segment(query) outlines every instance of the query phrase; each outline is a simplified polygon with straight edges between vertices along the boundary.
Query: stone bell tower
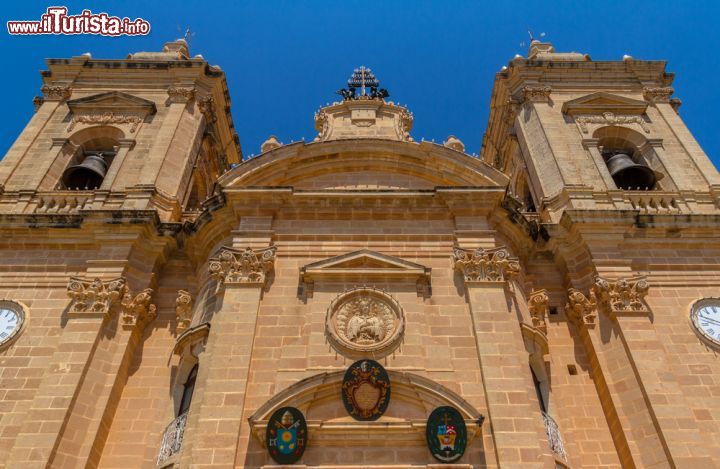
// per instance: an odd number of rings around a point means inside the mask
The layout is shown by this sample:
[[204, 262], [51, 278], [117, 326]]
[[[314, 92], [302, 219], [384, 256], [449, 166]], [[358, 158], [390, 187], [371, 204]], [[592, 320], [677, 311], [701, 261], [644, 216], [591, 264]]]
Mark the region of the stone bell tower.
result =
[[0, 187], [3, 194], [0, 209], [16, 213], [71, 212], [90, 209], [114, 210], [119, 209], [157, 210], [162, 221], [178, 221], [182, 211], [196, 209], [211, 194], [213, 181], [233, 164], [241, 161], [241, 151], [230, 113], [230, 102], [224, 72], [218, 67], [209, 65], [201, 56], [190, 57], [186, 42], [181, 39], [166, 44], [161, 52], [137, 52], [122, 60], [94, 59], [88, 54], [68, 59], [48, 59], [47, 70], [42, 72], [42, 96], [34, 98], [36, 113], [0, 164]]
[[662, 212], [705, 212], [714, 210], [720, 187], [720, 176], [678, 115], [679, 99], [671, 97], [674, 74], [666, 72], [664, 61], [636, 60], [627, 55], [621, 61], [594, 61], [586, 54], [556, 52], [552, 45], [534, 40], [527, 58], [518, 56], [497, 74], [493, 93], [491, 114], [482, 149], [482, 158], [511, 176], [510, 192], [528, 209], [539, 212], [544, 221], [558, 221], [564, 210], [573, 208], [626, 209], [645, 207]]

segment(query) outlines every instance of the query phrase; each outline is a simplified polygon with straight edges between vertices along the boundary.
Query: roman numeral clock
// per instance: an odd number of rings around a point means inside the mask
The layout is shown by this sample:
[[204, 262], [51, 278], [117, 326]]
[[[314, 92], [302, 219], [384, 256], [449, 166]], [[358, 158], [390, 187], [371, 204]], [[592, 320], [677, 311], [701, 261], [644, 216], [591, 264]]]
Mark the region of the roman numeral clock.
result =
[[716, 348], [720, 348], [720, 298], [705, 298], [698, 301], [692, 306], [690, 318], [694, 329], [699, 336], [708, 344]]
[[26, 317], [25, 308], [18, 303], [7, 300], [0, 300], [0, 350], [8, 347], [11, 343], [20, 333], [24, 325]]

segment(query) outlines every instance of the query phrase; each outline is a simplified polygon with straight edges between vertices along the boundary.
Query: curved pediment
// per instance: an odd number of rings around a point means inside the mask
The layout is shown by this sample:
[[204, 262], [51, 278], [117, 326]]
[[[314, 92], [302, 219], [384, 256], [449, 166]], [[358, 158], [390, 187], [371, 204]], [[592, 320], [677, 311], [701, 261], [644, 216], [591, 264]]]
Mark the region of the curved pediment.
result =
[[455, 407], [465, 419], [468, 430], [469, 443], [482, 431], [478, 423], [484, 418], [473, 406], [454, 392], [434, 381], [415, 374], [388, 370], [392, 391], [392, 397], [386, 413], [376, 421], [356, 421], [345, 412], [340, 396], [344, 371], [324, 373], [307, 378], [292, 385], [269, 399], [248, 419], [253, 433], [263, 445], [268, 420], [274, 411], [285, 406], [297, 407], [305, 416], [310, 436], [315, 446], [342, 444], [348, 446], [366, 446], [373, 442], [379, 446], [383, 446], [391, 433], [396, 439], [400, 433], [406, 445], [425, 446], [425, 427], [427, 418], [435, 408], [446, 405]]
[[219, 181], [224, 188], [240, 188], [252, 186], [290, 186], [296, 189], [313, 190], [369, 189], [374, 190], [428, 190], [440, 186], [504, 187], [508, 181], [507, 176], [478, 159], [464, 153], [439, 145], [427, 142], [418, 143], [376, 139], [349, 139], [305, 144], [301, 142], [276, 148], [250, 160], [245, 161], [221, 177]]

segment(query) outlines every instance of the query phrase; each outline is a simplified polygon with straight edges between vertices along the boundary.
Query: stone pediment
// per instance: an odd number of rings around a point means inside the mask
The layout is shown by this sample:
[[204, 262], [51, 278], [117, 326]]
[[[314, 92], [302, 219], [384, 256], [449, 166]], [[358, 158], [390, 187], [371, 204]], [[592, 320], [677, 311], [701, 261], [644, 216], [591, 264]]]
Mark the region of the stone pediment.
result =
[[374, 251], [363, 249], [309, 264], [300, 269], [300, 279], [306, 288], [306, 292], [312, 292], [314, 282], [321, 279], [331, 281], [335, 280], [354, 281], [361, 283], [366, 283], [372, 280], [415, 280], [419, 291], [425, 292], [430, 286], [431, 268], [396, 257], [383, 254]]
[[646, 111], [648, 104], [647, 102], [603, 92], [598, 92], [563, 103], [562, 113], [573, 116], [578, 115], [589, 115], [602, 114], [608, 112], [615, 114], [628, 115], [641, 115]]
[[154, 102], [125, 93], [114, 91], [112, 92], [102, 93], [72, 100], [67, 101], [67, 105], [74, 114], [81, 114], [90, 112], [95, 113], [103, 113], [107, 112], [120, 113], [130, 113], [145, 116], [156, 113], [156, 107]]

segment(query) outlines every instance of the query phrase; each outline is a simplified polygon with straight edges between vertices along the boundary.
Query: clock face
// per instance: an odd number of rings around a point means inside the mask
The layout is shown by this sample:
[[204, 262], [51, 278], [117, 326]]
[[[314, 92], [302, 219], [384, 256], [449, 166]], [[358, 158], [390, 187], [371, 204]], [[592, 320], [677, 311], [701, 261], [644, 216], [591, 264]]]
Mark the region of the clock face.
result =
[[704, 299], [697, 302], [693, 307], [691, 314], [692, 323], [702, 337], [716, 346], [720, 346], [720, 299]]
[[19, 306], [16, 306], [9, 302], [3, 302], [0, 306], [0, 346], [10, 341], [19, 331], [21, 329], [24, 318], [24, 314]]

